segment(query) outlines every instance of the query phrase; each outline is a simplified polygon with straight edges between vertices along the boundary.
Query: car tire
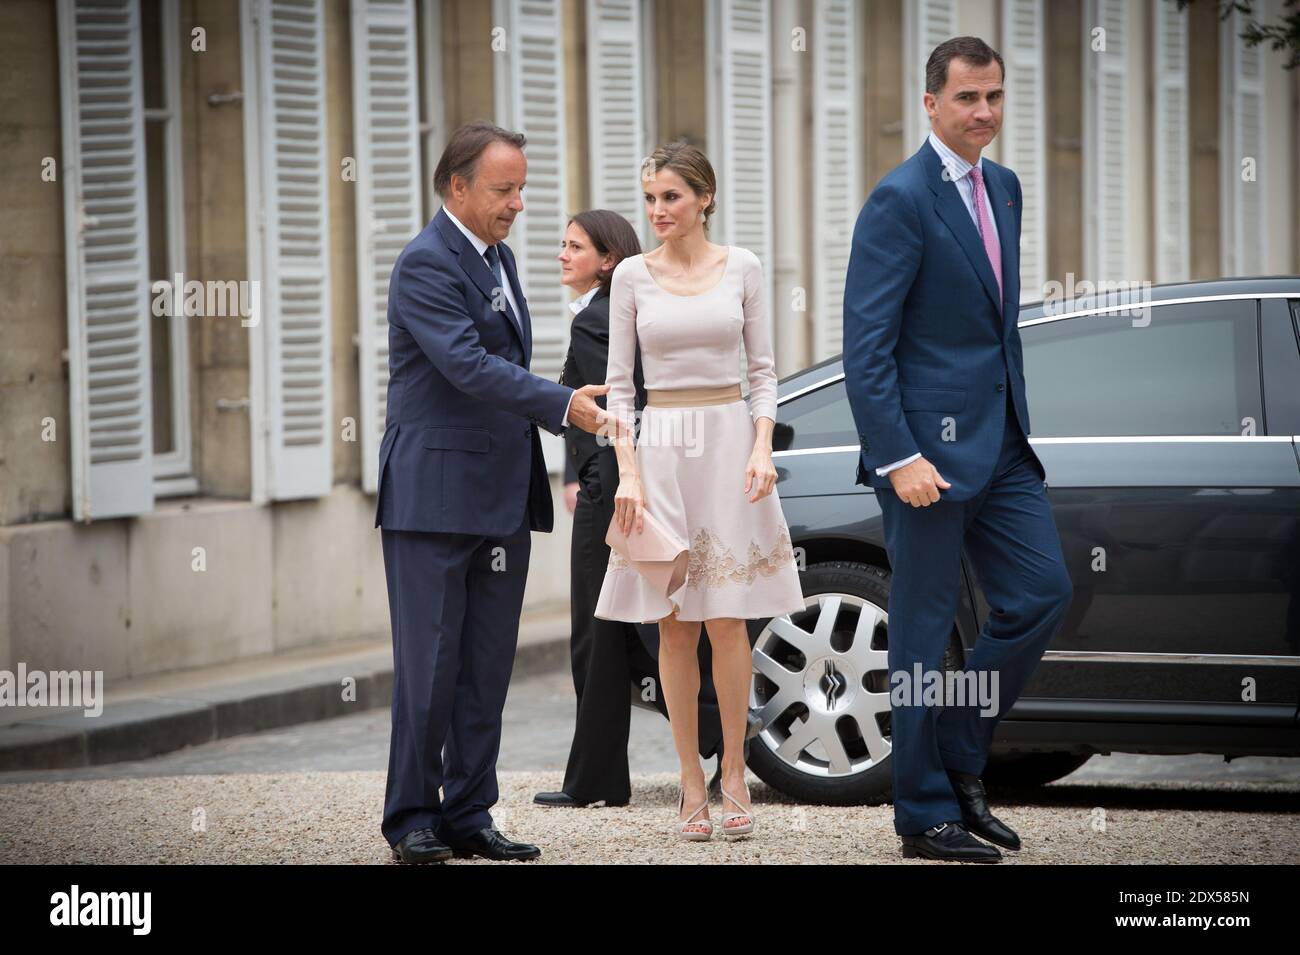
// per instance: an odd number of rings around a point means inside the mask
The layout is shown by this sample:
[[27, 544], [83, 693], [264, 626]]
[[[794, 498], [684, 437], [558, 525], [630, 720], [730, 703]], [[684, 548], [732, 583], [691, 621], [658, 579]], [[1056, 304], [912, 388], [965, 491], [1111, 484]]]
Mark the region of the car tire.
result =
[[[814, 564], [799, 576], [808, 605], [804, 612], [753, 623], [755, 672], [751, 682], [750, 709], [763, 714], [763, 727], [750, 742], [747, 765], [766, 784], [799, 802], [833, 805], [883, 804], [892, 798], [892, 768], [888, 757], [889, 741], [888, 671], [884, 652], [887, 646], [887, 617], [891, 574], [882, 568], [859, 562], [832, 561]], [[838, 617], [823, 647], [804, 639], [816, 636], [816, 621], [833, 606]], [[964, 658], [955, 627], [945, 654], [945, 668], [959, 669]], [[820, 734], [808, 748], [792, 755], [789, 749], [814, 728]], [[831, 758], [824, 742], [833, 730], [843, 749]], [[782, 635], [781, 629], [812, 650], [804, 654]], [[842, 700], [845, 708], [839, 716], [833, 708]], [[870, 647], [857, 646], [865, 635]]]

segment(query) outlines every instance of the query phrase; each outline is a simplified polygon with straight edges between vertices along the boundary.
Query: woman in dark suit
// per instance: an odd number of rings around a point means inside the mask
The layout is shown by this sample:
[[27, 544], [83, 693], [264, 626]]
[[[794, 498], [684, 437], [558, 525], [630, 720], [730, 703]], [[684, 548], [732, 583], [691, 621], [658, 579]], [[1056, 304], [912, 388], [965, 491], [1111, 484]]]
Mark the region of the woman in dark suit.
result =
[[[535, 802], [549, 806], [626, 805], [631, 795], [627, 750], [630, 722], [631, 693], [637, 692], [667, 717], [656, 664], [658, 628], [595, 618], [594, 609], [611, 551], [604, 539], [614, 512], [614, 494], [619, 484], [617, 460], [613, 446], [578, 428], [565, 431], [567, 483], [577, 485], [571, 509], [574, 518], [571, 546], [571, 660], [577, 704], [575, 731], [561, 791], [536, 793]], [[608, 210], [589, 210], [576, 214], [567, 226], [559, 256], [562, 283], [579, 294], [570, 307], [576, 314], [571, 326], [570, 344], [560, 382], [574, 388], [605, 381], [608, 352], [609, 292], [614, 269], [622, 259], [642, 251], [635, 229], [620, 215]], [[700, 753], [707, 757], [719, 751], [722, 730], [710, 681], [701, 687], [700, 722]], [[637, 409], [644, 407], [645, 397], [638, 355], [634, 376]]]

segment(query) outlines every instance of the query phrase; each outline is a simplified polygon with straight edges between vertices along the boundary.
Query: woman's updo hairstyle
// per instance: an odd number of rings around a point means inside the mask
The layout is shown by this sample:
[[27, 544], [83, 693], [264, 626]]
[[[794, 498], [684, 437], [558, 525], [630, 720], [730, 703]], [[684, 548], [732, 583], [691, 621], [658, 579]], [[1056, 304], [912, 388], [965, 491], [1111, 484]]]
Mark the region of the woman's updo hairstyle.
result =
[[682, 178], [697, 195], [710, 194], [710, 204], [703, 210], [704, 226], [707, 233], [710, 218], [716, 210], [717, 182], [714, 170], [708, 159], [699, 148], [683, 141], [677, 141], [660, 146], [642, 163], [642, 177], [646, 178], [664, 168], [670, 169]]

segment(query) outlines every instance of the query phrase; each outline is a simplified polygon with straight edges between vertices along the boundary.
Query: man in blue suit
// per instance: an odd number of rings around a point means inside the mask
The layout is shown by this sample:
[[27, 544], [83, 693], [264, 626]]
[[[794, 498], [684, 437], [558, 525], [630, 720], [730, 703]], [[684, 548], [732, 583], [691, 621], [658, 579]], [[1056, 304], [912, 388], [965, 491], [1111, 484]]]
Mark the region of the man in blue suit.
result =
[[[979, 156], [1001, 127], [1004, 71], [1002, 57], [976, 37], [944, 41], [928, 58], [924, 102], [933, 130], [917, 152], [879, 181], [856, 221], [844, 298], [844, 366], [848, 396], [860, 437], [857, 483], [876, 488], [891, 569], [888, 658], [891, 681], [892, 766], [895, 824], [906, 857], [998, 862], [1002, 853], [971, 834], [1009, 849], [1020, 849], [1019, 836], [989, 811], [981, 780], [996, 725], [1015, 701], [1064, 617], [1073, 591], [1045, 490], [1045, 470], [1026, 439], [1030, 429], [1018, 327], [1018, 258], [1022, 194], [1014, 172]], [[956, 618], [963, 546], [991, 608], [965, 667], [982, 685], [996, 688], [994, 705], [936, 705], [915, 685], [919, 670], [923, 680], [942, 679], [944, 651]]]
[[539, 847], [510, 840], [494, 827], [489, 809], [499, 797], [495, 772], [502, 714], [516, 646], [533, 530], [550, 532], [553, 525], [552, 497], [537, 426], [558, 434], [571, 424], [594, 433], [606, 418], [594, 399], [608, 387], [592, 384], [576, 391], [528, 372], [532, 349], [530, 317], [512, 253], [503, 241], [521, 209], [526, 167], [523, 136], [486, 123], [473, 123], [455, 130], [435, 171], [434, 186], [445, 205], [405, 248], [392, 269], [388, 299], [389, 359], [386, 424], [379, 455], [380, 484], [376, 523], [381, 529], [394, 647], [392, 729], [382, 831], [399, 862], [423, 863], [476, 855], [492, 859], [529, 859], [540, 855]]

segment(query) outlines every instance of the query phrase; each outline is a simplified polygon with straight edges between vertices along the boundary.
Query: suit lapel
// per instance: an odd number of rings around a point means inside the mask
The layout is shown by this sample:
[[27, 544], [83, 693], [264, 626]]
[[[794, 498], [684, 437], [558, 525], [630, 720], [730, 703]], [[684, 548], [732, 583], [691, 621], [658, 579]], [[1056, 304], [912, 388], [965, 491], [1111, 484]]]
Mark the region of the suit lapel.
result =
[[521, 314], [517, 317], [520, 324], [519, 330], [525, 353], [525, 367], [530, 366], [532, 349], [531, 320], [526, 301], [518, 276], [515, 259], [512, 251], [503, 243], [498, 243], [498, 249], [501, 254], [503, 270], [510, 284], [515, 299]]
[[[486, 261], [444, 212], [441, 208], [433, 220], [448, 247], [457, 252], [459, 265], [468, 277], [489, 302], [493, 301], [496, 288], [496, 279]], [[525, 368], [529, 362], [530, 345], [516, 319], [511, 317], [511, 311], [507, 305], [505, 318], [519, 338], [525, 352]], [[517, 284], [511, 276], [512, 290], [522, 307], [522, 296], [517, 288]], [[504, 270], [509, 276], [514, 268], [505, 264], [507, 259], [513, 260], [511, 256], [502, 256]]]
[[[935, 197], [935, 212], [957, 239], [972, 266], [975, 270], [1000, 318], [1003, 312], [996, 278], [976, 227], [955, 183], [942, 175], [944, 167], [941, 159], [927, 140], [922, 147], [927, 173], [927, 182]], [[1001, 235], [1001, 219], [999, 219], [999, 230]]]

